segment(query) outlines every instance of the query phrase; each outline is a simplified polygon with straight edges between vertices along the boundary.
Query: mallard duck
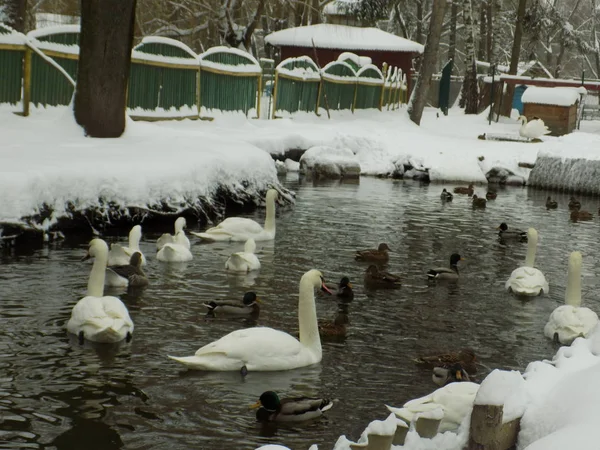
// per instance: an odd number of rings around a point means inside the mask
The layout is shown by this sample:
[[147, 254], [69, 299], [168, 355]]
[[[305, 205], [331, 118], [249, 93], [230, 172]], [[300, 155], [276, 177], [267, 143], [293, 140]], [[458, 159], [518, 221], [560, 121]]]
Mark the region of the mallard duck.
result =
[[242, 303], [226, 302], [219, 302], [211, 301], [202, 304], [208, 308], [208, 314], [220, 314], [243, 315], [258, 315], [260, 310], [259, 303], [262, 303], [255, 292], [248, 292], [243, 295]]
[[519, 131], [520, 136], [532, 139], [538, 139], [542, 136], [551, 133], [551, 132], [545, 124], [543, 120], [538, 118], [533, 119], [528, 122], [526, 116], [522, 115], [517, 119], [522, 122]]
[[506, 290], [520, 296], [535, 296], [549, 293], [549, 285], [543, 273], [538, 269], [534, 267], [538, 238], [538, 232], [533, 228], [529, 228], [528, 233], [528, 249], [524, 265], [514, 270], [505, 284]]
[[593, 220], [593, 214], [587, 211], [575, 209], [571, 211], [570, 215], [570, 219], [573, 221], [588, 221]]
[[327, 320], [318, 320], [319, 334], [323, 337], [342, 337], [346, 335], [346, 326], [348, 322], [348, 315], [343, 313], [338, 313], [333, 321]]
[[475, 208], [486, 208], [487, 202], [486, 198], [479, 198], [475, 193], [472, 197], [472, 207]]
[[441, 367], [445, 368], [449, 368], [456, 364], [460, 364], [469, 374], [475, 374], [477, 371], [477, 359], [474, 350], [470, 348], [466, 348], [456, 352], [451, 352], [432, 355], [421, 356], [415, 359], [414, 361], [417, 366], [427, 368]]
[[581, 278], [582, 256], [580, 252], [575, 251], [570, 254], [568, 266], [567, 284], [565, 296], [565, 304], [556, 308], [551, 314], [549, 320], [544, 328], [544, 332], [545, 336], [564, 345], [569, 345], [578, 337], [587, 337], [590, 333], [597, 325], [599, 321], [597, 313], [588, 308], [581, 306]]
[[148, 285], [149, 281], [141, 267], [142, 261], [142, 254], [139, 252], [134, 252], [130, 258], [129, 264], [125, 265], [107, 266], [106, 281], [106, 286], [125, 287], [144, 287]]
[[559, 206], [558, 205], [557, 201], [553, 200], [552, 200], [550, 196], [548, 196], [546, 202], [546, 208], [549, 209], [555, 209]]
[[370, 265], [367, 269], [364, 276], [364, 280], [365, 286], [372, 289], [375, 288], [398, 288], [401, 286], [401, 282], [400, 277], [381, 270], [375, 265]]
[[355, 255], [355, 259], [359, 261], [368, 261], [387, 262], [389, 259], [389, 246], [385, 243], [380, 243], [377, 249], [373, 249], [361, 250], [357, 251]]
[[199, 233], [195, 232], [190, 233], [208, 242], [221, 241], [240, 241], [244, 242], [251, 238], [257, 241], [266, 241], [273, 240], [276, 234], [275, 211], [275, 205], [278, 195], [277, 189], [269, 189], [266, 194], [266, 214], [264, 227], [252, 219], [235, 217], [227, 218], [214, 227], [208, 229], [204, 232]]
[[450, 257], [450, 268], [440, 267], [431, 269], [427, 272], [428, 280], [447, 280], [449, 281], [458, 280], [459, 277], [457, 265], [459, 261], [463, 260], [459, 254], [453, 253]]
[[470, 378], [468, 374], [459, 362], [449, 367], [434, 367], [432, 373], [432, 379], [434, 383], [440, 386], [445, 386], [448, 384], [455, 382], [469, 382]]
[[465, 194], [471, 196], [473, 195], [474, 191], [474, 184], [472, 183], [467, 186], [469, 187], [455, 187], [454, 189], [454, 193], [459, 194]]
[[337, 291], [336, 296], [344, 302], [350, 302], [353, 300], [354, 296], [352, 285], [348, 277], [343, 277], [340, 281]]
[[527, 232], [523, 231], [519, 229], [509, 229], [507, 224], [503, 221], [497, 229], [499, 230], [498, 235], [501, 240], [517, 240], [521, 242], [527, 242]]
[[451, 202], [453, 199], [453, 195], [444, 188], [440, 196], [440, 197], [442, 201]]
[[575, 197], [571, 196], [569, 201], [568, 206], [570, 210], [578, 210], [581, 208], [581, 204]]
[[495, 200], [497, 197], [497, 192], [493, 191], [487, 191], [486, 194], [486, 199], [489, 200]]
[[270, 391], [265, 391], [259, 398], [258, 402], [251, 406], [251, 408], [259, 408], [256, 413], [256, 419], [260, 422], [296, 422], [314, 419], [319, 417], [333, 406], [333, 401], [329, 399], [319, 398], [301, 397], [280, 399], [277, 393]]

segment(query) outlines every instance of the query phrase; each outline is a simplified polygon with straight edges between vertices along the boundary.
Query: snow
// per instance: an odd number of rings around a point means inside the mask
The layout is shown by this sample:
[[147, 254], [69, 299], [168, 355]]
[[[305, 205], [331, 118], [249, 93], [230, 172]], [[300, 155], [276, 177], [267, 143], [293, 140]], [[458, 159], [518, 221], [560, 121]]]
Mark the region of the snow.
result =
[[145, 61], [150, 61], [157, 62], [165, 64], [172, 64], [179, 65], [188, 66], [197, 70], [199, 66], [199, 63], [197, 59], [186, 58], [169, 56], [160, 55], [149, 53], [144, 52], [139, 50], [133, 49], [132, 52], [132, 62], [134, 63], [138, 62], [142, 63]]
[[69, 22], [73, 24], [80, 24], [80, 17], [76, 16], [60, 14], [51, 13], [37, 12], [35, 16], [36, 29], [45, 28], [55, 26]]
[[328, 15], [346, 15], [348, 10], [348, 6], [359, 2], [356, 0], [335, 0], [325, 5], [323, 9], [323, 14]]
[[354, 153], [350, 149], [344, 148], [338, 148], [323, 146], [316, 146], [307, 150], [300, 159], [300, 171], [306, 173], [311, 173], [314, 175], [332, 177], [351, 176], [358, 177], [360, 174], [360, 165]]
[[190, 57], [196, 59], [198, 56], [190, 47], [183, 43], [177, 40], [165, 37], [155, 36], [147, 36], [142, 39], [141, 43], [134, 47], [134, 50], [138, 49], [145, 44], [163, 44], [167, 45], [174, 46], [184, 51], [190, 55]]
[[343, 61], [350, 60], [354, 63], [360, 67], [368, 65], [372, 63], [372, 58], [364, 56], [360, 56], [354, 53], [350, 52], [343, 52], [338, 56], [337, 61]]
[[326, 48], [358, 51], [363, 50], [371, 50], [390, 51], [422, 53], [424, 49], [423, 45], [386, 32], [376, 28], [362, 28], [343, 25], [323, 24], [313, 25], [286, 29], [274, 32], [265, 37], [265, 42], [275, 46], [313, 47], [313, 41], [316, 48]]
[[80, 25], [56, 25], [58, 26], [53, 26], [37, 29], [31, 31], [26, 35], [30, 38], [40, 39], [49, 35], [65, 33], [80, 33]]
[[525, 381], [519, 371], [506, 371], [495, 369], [483, 380], [476, 396], [474, 404], [481, 405], [503, 405], [503, 422], [506, 423], [521, 417], [525, 409], [527, 398], [525, 390]]
[[[363, 84], [382, 85], [384, 84], [384, 80], [382, 72], [375, 65], [369, 64], [360, 68], [357, 72], [357, 81]], [[380, 79], [368, 77], [362, 77], [361, 75], [369, 70], [375, 70], [380, 77]]]
[[[296, 79], [320, 81], [321, 77], [321, 72], [309, 56], [302, 56], [300, 57], [292, 58], [288, 58], [282, 61], [276, 68], [276, 72], [285, 76]], [[309, 67], [294, 67], [294, 65], [299, 62], [304, 62], [309, 64]], [[288, 65], [295, 68], [291, 69], [287, 67]]]
[[5, 44], [24, 45], [27, 41], [27, 37], [23, 34], [5, 25], [3, 26], [11, 32], [9, 33], [0, 33], [0, 44]]
[[247, 59], [250, 64], [256, 65], [260, 67], [258, 60], [252, 55], [242, 50], [236, 48], [232, 48], [223, 46], [216, 46], [211, 48], [200, 55], [200, 59], [204, 59], [209, 56], [216, 53], [228, 53], [237, 55]]
[[522, 102], [539, 104], [563, 106], [567, 107], [576, 104], [580, 98], [580, 91], [578, 88], [558, 87], [549, 88], [545, 87], [529, 86], [522, 95]]

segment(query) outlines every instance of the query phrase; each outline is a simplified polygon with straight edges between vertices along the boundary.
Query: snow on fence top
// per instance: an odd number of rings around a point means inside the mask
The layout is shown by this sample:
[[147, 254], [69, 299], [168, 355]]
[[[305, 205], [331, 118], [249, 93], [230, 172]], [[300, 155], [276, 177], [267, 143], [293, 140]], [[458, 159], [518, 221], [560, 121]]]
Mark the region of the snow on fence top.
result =
[[75, 55], [79, 55], [79, 41], [80, 25], [59, 25], [30, 31], [27, 36], [38, 49], [53, 51]]
[[27, 39], [25, 35], [17, 31], [6, 25], [0, 23], [0, 44], [4, 44], [23, 45], [26, 43]]
[[380, 85], [384, 84], [384, 78], [382, 73], [378, 67], [372, 64], [364, 66], [357, 71], [356, 75], [359, 83], [367, 84]]
[[355, 83], [357, 80], [356, 73], [350, 64], [342, 61], [332, 61], [327, 64], [322, 70], [322, 75], [325, 80], [333, 82], [344, 83]]
[[27, 35], [28, 37], [36, 39], [40, 41], [45, 41], [58, 42], [52, 40], [52, 36], [56, 35], [79, 34], [80, 32], [80, 25], [57, 25], [59, 26], [54, 26], [42, 28], [30, 31]]
[[423, 45], [386, 32], [376, 28], [362, 28], [342, 25], [326, 24], [315, 25], [284, 29], [270, 34], [265, 37], [265, 42], [275, 46], [313, 47], [313, 41], [316, 48], [325, 48], [355, 50], [371, 50], [422, 53], [424, 49]]
[[340, 61], [346, 61], [346, 62], [350, 61], [358, 68], [365, 66], [372, 63], [372, 59], [370, 57], [360, 56], [354, 53], [350, 52], [343, 52], [338, 56], [337, 60]]
[[263, 73], [260, 65], [256, 58], [248, 53], [239, 49], [222, 46], [217, 46], [211, 48], [199, 56], [199, 63], [202, 68], [210, 69], [222, 72], [244, 73], [250, 75], [259, 75]]
[[[198, 55], [187, 45], [177, 40], [165, 37], [155, 36], [147, 36], [142, 39], [141, 43], [134, 47], [134, 50], [146, 53], [155, 54], [163, 54], [164, 56], [168, 56], [182, 58], [191, 57], [189, 58], [197, 59]], [[160, 51], [168, 47], [175, 48], [182, 51], [174, 53], [171, 51], [167, 52], [172, 54], [164, 54]]]
[[571, 106], [579, 102], [581, 89], [583, 89], [583, 93], [586, 93], [585, 88], [553, 87], [552, 88], [532, 86], [525, 90], [522, 97], [522, 103], [531, 103], [560, 106]]
[[320, 81], [320, 71], [312, 59], [306, 55], [294, 58], [288, 58], [281, 62], [276, 68], [276, 72], [281, 75], [295, 79], [299, 79], [305, 81]]

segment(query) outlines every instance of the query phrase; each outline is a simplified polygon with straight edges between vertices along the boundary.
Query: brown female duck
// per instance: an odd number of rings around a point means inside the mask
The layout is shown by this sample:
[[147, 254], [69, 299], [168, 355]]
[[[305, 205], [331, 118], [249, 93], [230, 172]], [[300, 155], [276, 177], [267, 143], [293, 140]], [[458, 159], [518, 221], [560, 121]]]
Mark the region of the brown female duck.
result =
[[400, 277], [381, 270], [375, 265], [370, 265], [367, 269], [364, 276], [364, 280], [365, 286], [372, 289], [377, 288], [398, 288], [401, 286], [401, 282]]
[[466, 348], [456, 352], [451, 352], [431, 355], [421, 356], [413, 360], [417, 366], [425, 368], [431, 368], [438, 367], [449, 368], [456, 364], [460, 364], [465, 371], [471, 375], [477, 373], [477, 365], [476, 367], [477, 359], [474, 350], [470, 348]]
[[474, 189], [474, 184], [472, 183], [467, 187], [458, 187], [454, 188], [454, 193], [459, 194], [465, 194], [471, 196], [473, 195]]
[[549, 209], [555, 209], [559, 206], [558, 205], [557, 201], [553, 200], [552, 199], [550, 196], [548, 196], [546, 202], [546, 208]]
[[444, 188], [440, 196], [441, 200], [447, 202], [451, 202], [453, 199], [453, 195]]
[[593, 214], [587, 211], [583, 210], [573, 209], [570, 214], [570, 219], [573, 221], [588, 221], [593, 220]]
[[581, 208], [581, 204], [575, 197], [571, 196], [569, 201], [568, 206], [570, 210], [578, 210]]
[[486, 194], [486, 199], [489, 200], [495, 200], [497, 197], [497, 192], [493, 191], [487, 191]]
[[146, 287], [149, 283], [149, 281], [141, 267], [142, 259], [142, 253], [136, 251], [131, 255], [129, 265], [122, 265], [108, 266], [106, 270], [106, 279], [105, 283], [109, 286], [115, 286], [133, 288], [137, 288]]
[[346, 326], [349, 322], [348, 315], [343, 313], [338, 313], [333, 321], [327, 320], [319, 320], [318, 325], [319, 333], [321, 337], [344, 337], [346, 334]]
[[442, 387], [454, 382], [469, 382], [470, 378], [468, 374], [459, 362], [447, 368], [441, 367], [433, 367], [432, 379], [434, 383]]
[[481, 198], [474, 194], [472, 197], [472, 204], [473, 208], [486, 208], [487, 202], [486, 198]]
[[377, 249], [370, 249], [357, 251], [355, 255], [355, 259], [359, 261], [364, 261], [387, 262], [389, 259], [389, 249], [388, 245], [384, 243], [380, 243]]

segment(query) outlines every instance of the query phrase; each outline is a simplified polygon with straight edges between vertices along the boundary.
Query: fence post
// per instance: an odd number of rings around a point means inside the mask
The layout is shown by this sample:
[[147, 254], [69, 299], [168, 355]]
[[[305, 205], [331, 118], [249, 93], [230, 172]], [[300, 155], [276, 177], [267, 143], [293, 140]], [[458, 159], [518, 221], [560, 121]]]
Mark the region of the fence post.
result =
[[275, 119], [275, 116], [277, 104], [277, 98], [278, 78], [279, 78], [277, 69], [276, 71], [275, 69], [275, 74], [273, 83], [272, 88], [272, 99], [273, 97], [271, 116], [272, 119]]
[[257, 119], [260, 119], [261, 104], [262, 92], [262, 72], [257, 78], [257, 88], [258, 86], [257, 93], [257, 108], [256, 106], [257, 112]]
[[387, 73], [388, 66], [386, 62], [385, 61], [382, 65], [383, 83], [379, 101], [379, 110], [382, 111], [384, 99], [385, 92], [385, 88]]
[[356, 102], [357, 100], [358, 87], [359, 85], [358, 80], [356, 80], [354, 92], [353, 99], [353, 101], [351, 110], [353, 114], [354, 114]]
[[520, 419], [516, 419], [507, 423], [503, 423], [503, 405], [479, 405], [475, 404], [473, 408], [470, 426], [468, 448], [470, 450], [506, 450], [512, 448], [516, 445], [520, 424]]
[[201, 75], [200, 76], [201, 69], [199, 65], [198, 68], [196, 75], [196, 91], [197, 89], [196, 96], [197, 110], [198, 114], [198, 118], [200, 118], [201, 112], [201, 107], [200, 100], [201, 102], [200, 91], [201, 87], [200, 83]]
[[32, 52], [30, 48], [26, 44], [25, 49], [24, 57], [23, 74], [23, 96], [22, 100], [23, 104], [23, 116], [25, 117], [29, 116], [30, 112], [31, 86], [31, 64]]
[[323, 79], [321, 78], [319, 82], [319, 84], [317, 92], [317, 98], [316, 102], [315, 113], [318, 117], [320, 116], [318, 112], [320, 103], [321, 94], [323, 86]]

